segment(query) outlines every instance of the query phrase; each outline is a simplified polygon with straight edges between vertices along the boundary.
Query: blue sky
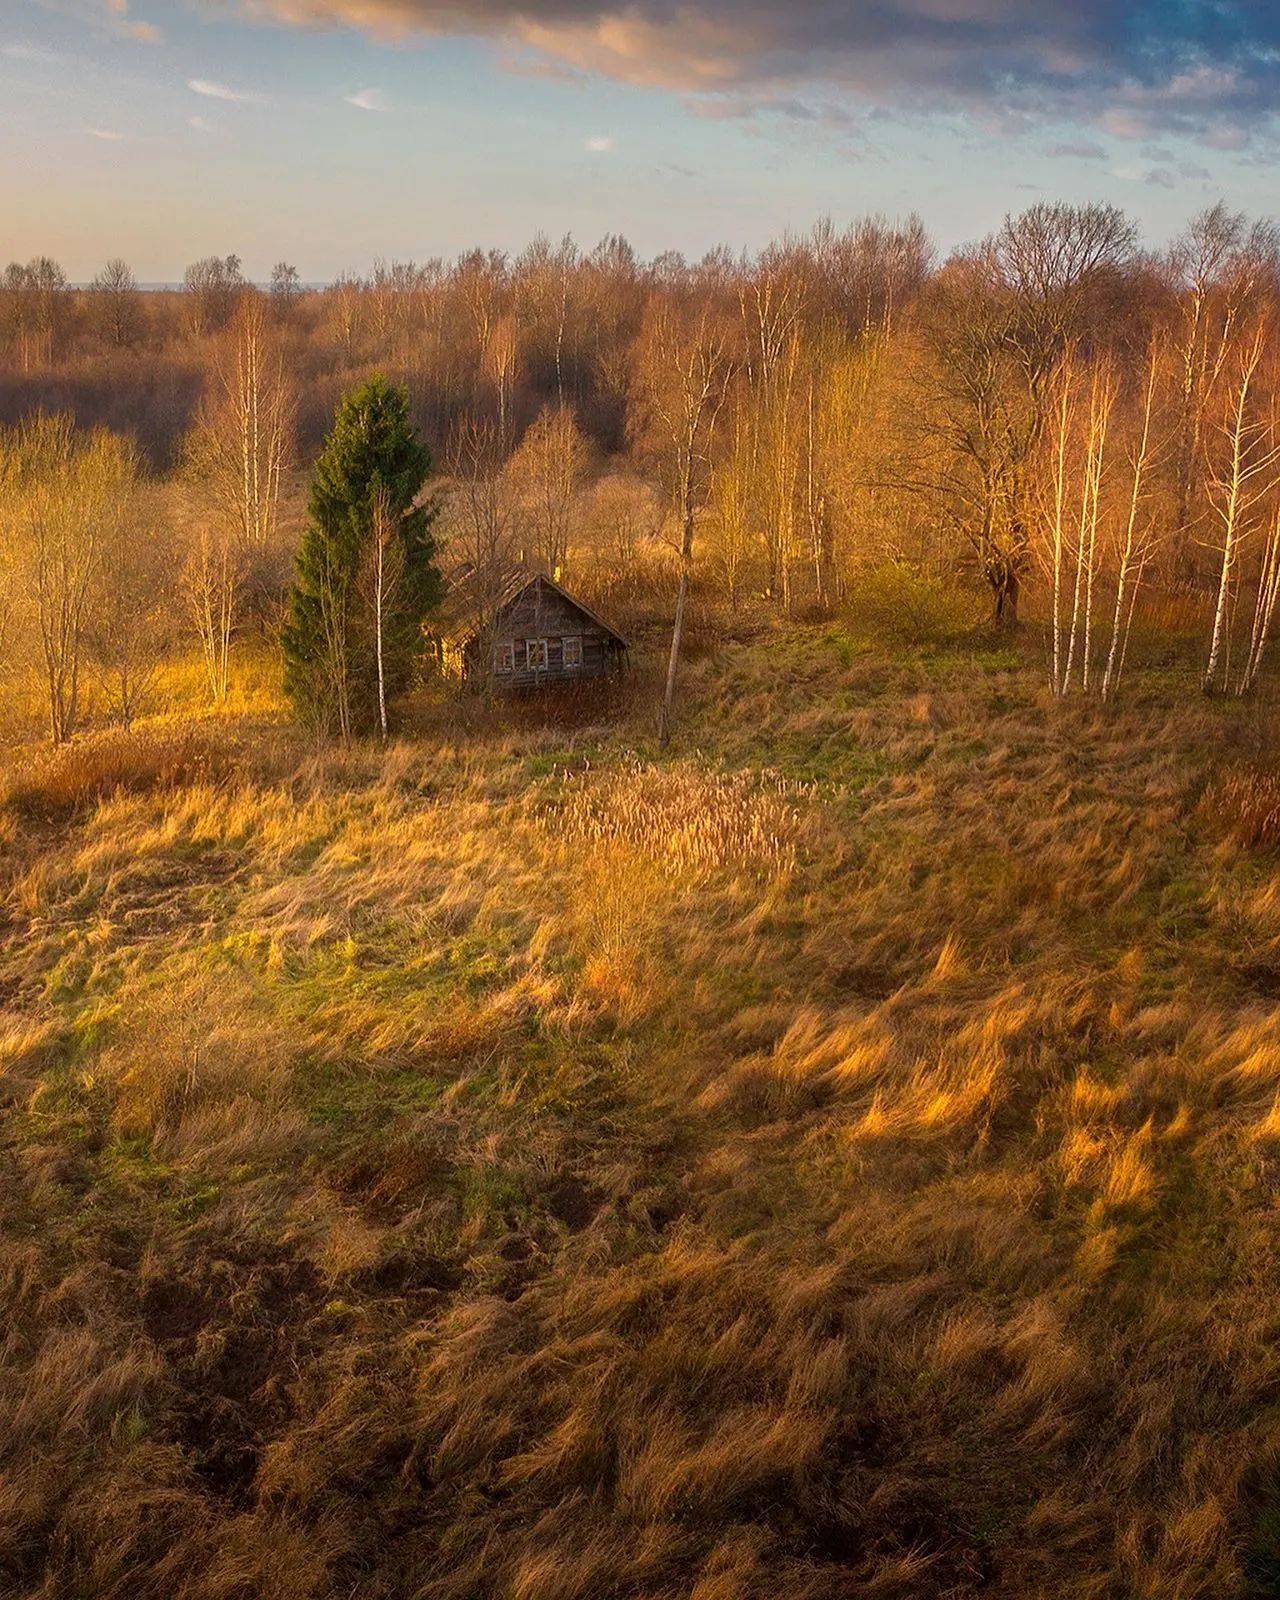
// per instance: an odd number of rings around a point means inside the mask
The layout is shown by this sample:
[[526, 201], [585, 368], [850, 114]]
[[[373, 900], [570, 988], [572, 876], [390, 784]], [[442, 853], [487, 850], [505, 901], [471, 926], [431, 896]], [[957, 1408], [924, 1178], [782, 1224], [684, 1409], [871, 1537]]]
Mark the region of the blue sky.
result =
[[259, 278], [284, 257], [311, 280], [368, 267], [374, 258], [448, 256], [473, 244], [518, 249], [540, 230], [591, 245], [607, 231], [624, 232], [644, 255], [673, 247], [695, 256], [716, 242], [751, 247], [822, 217], [918, 211], [944, 248], [985, 233], [1006, 213], [1042, 197], [1114, 200], [1132, 213], [1155, 244], [1217, 197], [1255, 214], [1277, 210], [1280, 8], [1269, 0], [886, 0], [683, 0], [528, 0], [0, 0], [0, 257], [53, 254], [77, 280], [122, 254], [144, 280], [174, 280], [195, 256], [236, 252]]

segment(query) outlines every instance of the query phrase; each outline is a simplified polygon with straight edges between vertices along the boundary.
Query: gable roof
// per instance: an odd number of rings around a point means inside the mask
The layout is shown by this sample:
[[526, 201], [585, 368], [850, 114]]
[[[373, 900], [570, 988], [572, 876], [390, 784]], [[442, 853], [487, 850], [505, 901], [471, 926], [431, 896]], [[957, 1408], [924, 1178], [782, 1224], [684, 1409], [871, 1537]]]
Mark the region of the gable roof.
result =
[[572, 607], [626, 648], [628, 643], [621, 634], [584, 603], [571, 594], [552, 578], [544, 574], [536, 574], [525, 582], [518, 584], [512, 592], [504, 596], [498, 607], [499, 615], [507, 611], [532, 586], [540, 584], [551, 589]]
[[[546, 574], [529, 574], [526, 569], [515, 569], [507, 576], [495, 608], [496, 616], [501, 618], [532, 586], [540, 584], [551, 590], [588, 620], [614, 639], [624, 648], [629, 648], [627, 640], [614, 628], [589, 607]], [[468, 584], [472, 570], [468, 563], [455, 572], [453, 579], [453, 593], [459, 597]], [[451, 633], [455, 644], [465, 644], [477, 631], [475, 625], [468, 621]]]

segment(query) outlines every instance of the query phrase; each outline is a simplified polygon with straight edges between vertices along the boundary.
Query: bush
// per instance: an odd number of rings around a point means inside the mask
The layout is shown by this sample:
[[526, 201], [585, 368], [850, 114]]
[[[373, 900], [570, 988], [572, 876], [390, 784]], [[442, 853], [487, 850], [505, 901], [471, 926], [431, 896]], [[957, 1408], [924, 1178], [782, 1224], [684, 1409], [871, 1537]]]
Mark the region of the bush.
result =
[[866, 571], [856, 582], [847, 608], [849, 621], [885, 643], [900, 647], [937, 645], [953, 639], [980, 624], [986, 607], [972, 592], [925, 569], [907, 564], [891, 563]]

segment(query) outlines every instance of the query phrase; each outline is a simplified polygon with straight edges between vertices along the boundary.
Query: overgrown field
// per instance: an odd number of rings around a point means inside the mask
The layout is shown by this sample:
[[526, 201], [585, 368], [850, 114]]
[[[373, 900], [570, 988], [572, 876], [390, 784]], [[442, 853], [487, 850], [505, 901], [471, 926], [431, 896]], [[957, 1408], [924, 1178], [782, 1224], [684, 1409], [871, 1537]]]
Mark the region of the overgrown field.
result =
[[1280, 898], [1273, 710], [1200, 701], [1153, 672], [1110, 709], [1052, 702], [1016, 653], [966, 646], [924, 658], [869, 647], [838, 628], [797, 628], [711, 652], [689, 669], [676, 748], [656, 758], [646, 708], [594, 726], [434, 728], [389, 750], [315, 754], [267, 718], [155, 727], [14, 767], [0, 809], [0, 1591], [19, 1600], [733, 1600], [970, 1596], [1169, 1600], [1275, 1594], [1280, 1583]]

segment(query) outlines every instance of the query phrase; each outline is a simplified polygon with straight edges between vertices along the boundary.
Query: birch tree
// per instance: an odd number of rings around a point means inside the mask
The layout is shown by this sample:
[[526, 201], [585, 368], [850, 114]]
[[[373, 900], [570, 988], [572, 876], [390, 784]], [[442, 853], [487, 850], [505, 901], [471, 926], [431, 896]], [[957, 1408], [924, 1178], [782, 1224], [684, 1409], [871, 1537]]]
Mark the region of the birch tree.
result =
[[712, 558], [733, 611], [738, 610], [744, 573], [750, 560], [753, 540], [751, 509], [755, 474], [749, 422], [739, 407], [734, 413], [732, 441], [713, 473], [711, 496], [713, 515]]
[[278, 531], [283, 479], [292, 456], [295, 410], [294, 396], [284, 371], [281, 347], [271, 331], [263, 298], [255, 293], [244, 296], [229, 336], [215, 358], [211, 396], [202, 409], [188, 451], [189, 467], [203, 484], [213, 513], [223, 521], [246, 552], [260, 552], [273, 546]]
[[1280, 238], [1273, 223], [1248, 223], [1243, 213], [1232, 213], [1220, 202], [1196, 216], [1171, 251], [1170, 267], [1178, 293], [1175, 344], [1179, 377], [1179, 411], [1175, 465], [1176, 482], [1175, 525], [1184, 542], [1195, 536], [1208, 510], [1201, 487], [1207, 417], [1241, 338], [1246, 338], [1250, 315], [1275, 270]]
[[1218, 529], [1219, 571], [1210, 644], [1202, 685], [1205, 693], [1219, 692], [1230, 684], [1232, 630], [1243, 556], [1247, 545], [1266, 515], [1280, 472], [1280, 450], [1274, 410], [1258, 404], [1259, 374], [1267, 344], [1267, 328], [1260, 323], [1244, 347], [1228, 392], [1225, 414], [1216, 427], [1221, 451], [1209, 474], [1209, 497]]
[[404, 571], [404, 548], [399, 538], [390, 495], [386, 487], [379, 483], [373, 490], [370, 529], [370, 570], [368, 583], [373, 619], [378, 724], [381, 741], [385, 744], [389, 735], [388, 710], [387, 640], [398, 599]]
[[1100, 691], [1103, 701], [1112, 697], [1119, 686], [1127, 659], [1129, 641], [1142, 578], [1163, 537], [1158, 525], [1143, 515], [1151, 478], [1159, 448], [1153, 432], [1160, 366], [1159, 344], [1153, 342], [1149, 353], [1145, 379], [1142, 390], [1140, 419], [1133, 451], [1130, 456], [1126, 518], [1121, 536], [1108, 646]]
[[228, 527], [205, 522], [198, 527], [182, 571], [181, 588], [187, 610], [198, 639], [212, 701], [216, 708], [224, 704], [229, 694], [231, 648], [235, 633], [243, 578], [243, 553]]
[[670, 741], [672, 711], [693, 558], [696, 523], [707, 494], [716, 421], [725, 396], [731, 362], [727, 335], [715, 325], [708, 307], [683, 314], [666, 301], [654, 306], [640, 344], [635, 419], [656, 462], [658, 477], [678, 526], [679, 579], [665, 685], [659, 715], [658, 740], [663, 749]]

